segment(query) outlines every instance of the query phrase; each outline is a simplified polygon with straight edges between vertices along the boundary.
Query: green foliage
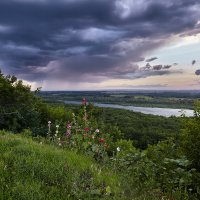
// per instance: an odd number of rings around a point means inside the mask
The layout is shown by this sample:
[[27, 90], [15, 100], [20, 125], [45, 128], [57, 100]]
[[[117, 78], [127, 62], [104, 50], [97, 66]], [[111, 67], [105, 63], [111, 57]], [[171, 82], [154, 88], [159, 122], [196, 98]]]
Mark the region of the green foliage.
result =
[[0, 129], [5, 129], [10, 130], [15, 132], [20, 131], [25, 128], [34, 128], [38, 127], [39, 129], [40, 119], [40, 113], [38, 108], [43, 106], [43, 105], [40, 99], [35, 96], [30, 90], [30, 86], [23, 85], [23, 82], [20, 80], [16, 80], [18, 79], [14, 76], [5, 76], [2, 74], [0, 74], [0, 95], [1, 93], [0, 100]]
[[[105, 158], [106, 157], [111, 145], [112, 139], [111, 134], [108, 132], [104, 132], [100, 129], [98, 129], [97, 125], [90, 112], [90, 107], [83, 105], [80, 110], [80, 111], [77, 116], [73, 113], [72, 114], [72, 120], [67, 122], [66, 126], [66, 130], [65, 134], [59, 132], [60, 128], [60, 125], [56, 124], [56, 130], [49, 120], [49, 131], [47, 135], [47, 139], [51, 142], [64, 148], [72, 149], [75, 151], [85, 153], [89, 155], [99, 161]], [[55, 129], [52, 131], [53, 127]]]
[[96, 114], [97, 121], [103, 121], [107, 125], [115, 126], [119, 127], [119, 129], [123, 134], [118, 137], [118, 139], [122, 138], [127, 139], [134, 141], [134, 146], [135, 146], [141, 149], [146, 149], [149, 144], [157, 144], [159, 141], [164, 140], [171, 136], [175, 137], [179, 135], [181, 119], [174, 117], [167, 118], [165, 117], [150, 115], [146, 115], [141, 113], [137, 113], [130, 111], [120, 109], [106, 108], [97, 108], [98, 112], [98, 115]]
[[198, 199], [197, 195], [192, 192], [197, 190], [196, 189], [193, 184], [194, 177], [196, 176], [196, 169], [188, 169], [190, 163], [187, 158], [179, 154], [178, 147], [171, 141], [164, 141], [166, 142], [161, 142], [157, 145], [151, 146], [145, 151], [141, 152], [137, 150], [131, 152], [119, 158], [119, 170], [123, 172], [126, 171], [124, 174], [124, 183], [126, 187], [126, 191], [127, 195], [132, 196], [136, 193], [140, 194], [144, 191], [151, 193], [151, 191], [155, 191], [155, 198], [160, 196], [160, 198], [166, 196], [173, 199]]
[[[66, 121], [70, 119], [71, 112], [66, 110], [65, 106], [54, 106], [50, 104], [46, 104], [42, 99], [36, 96], [34, 92], [31, 92], [30, 86], [24, 85], [22, 81], [17, 79], [15, 76], [4, 76], [1, 72], [0, 75], [0, 130], [4, 129], [9, 130], [13, 132], [20, 132], [24, 129], [30, 129], [33, 133], [33, 135], [44, 135], [47, 130], [47, 124], [48, 120], [56, 121], [57, 119], [61, 123], [66, 123]], [[37, 89], [36, 93], [40, 91]]]
[[25, 138], [18, 135], [8, 134], [10, 133], [0, 132], [0, 199], [4, 200], [11, 199], [19, 200], [36, 199], [53, 199], [51, 200], [65, 199], [120, 199], [120, 191], [118, 183], [119, 179], [110, 171], [103, 169], [86, 156], [80, 155], [70, 151], [55, 148], [55, 147], [37, 143], [32, 141], [31, 138]]
[[182, 132], [181, 142], [181, 146], [184, 153], [192, 163], [192, 166], [196, 168], [200, 172], [200, 131], [200, 102], [196, 104], [195, 109], [195, 117], [193, 118], [186, 118], [184, 121]]
[[127, 140], [122, 139], [118, 140], [118, 141], [114, 143], [115, 149], [115, 150], [117, 153], [118, 158], [126, 156], [127, 154], [134, 153], [137, 151], [135, 147], [134, 148], [133, 143], [131, 140]]

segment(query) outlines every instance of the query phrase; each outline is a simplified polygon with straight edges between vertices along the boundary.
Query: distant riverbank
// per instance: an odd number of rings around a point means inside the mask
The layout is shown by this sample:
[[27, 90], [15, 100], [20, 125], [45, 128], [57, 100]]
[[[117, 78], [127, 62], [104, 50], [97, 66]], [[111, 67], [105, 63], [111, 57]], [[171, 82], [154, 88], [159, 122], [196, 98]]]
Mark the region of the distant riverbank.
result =
[[[127, 106], [112, 104], [94, 103], [94, 105], [98, 107], [109, 108], [113, 108], [129, 110], [131, 111], [138, 112], [146, 114], [150, 114], [155, 115], [168, 117], [173, 116], [179, 117], [183, 112], [185, 115], [185, 116], [189, 117], [193, 116], [193, 112], [195, 111], [188, 109], [179, 109], [165, 108], [147, 107], [141, 107], [131, 106]], [[82, 103], [79, 101], [64, 101], [65, 104], [74, 104], [79, 105]]]

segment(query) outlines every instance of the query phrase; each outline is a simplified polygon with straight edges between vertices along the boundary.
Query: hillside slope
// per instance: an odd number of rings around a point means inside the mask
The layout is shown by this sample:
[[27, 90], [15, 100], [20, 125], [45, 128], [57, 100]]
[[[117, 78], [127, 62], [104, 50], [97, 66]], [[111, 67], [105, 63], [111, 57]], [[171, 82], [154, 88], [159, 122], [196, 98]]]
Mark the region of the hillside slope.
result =
[[119, 182], [116, 176], [110, 172], [102, 169], [88, 157], [71, 152], [48, 145], [40, 144], [34, 141], [30, 138], [26, 138], [19, 135], [15, 135], [0, 131], [0, 199], [4, 200], [11, 199], [30, 200], [35, 199], [39, 200], [46, 199], [56, 200], [67, 199], [115, 199], [119, 198]]

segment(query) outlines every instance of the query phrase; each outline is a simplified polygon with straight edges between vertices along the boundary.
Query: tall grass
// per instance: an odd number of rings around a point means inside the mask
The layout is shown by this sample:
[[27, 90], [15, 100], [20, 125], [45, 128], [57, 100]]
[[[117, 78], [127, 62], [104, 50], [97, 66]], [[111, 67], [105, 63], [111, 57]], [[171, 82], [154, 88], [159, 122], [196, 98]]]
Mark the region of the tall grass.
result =
[[115, 174], [98, 166], [92, 159], [83, 155], [78, 155], [74, 152], [61, 149], [48, 145], [40, 144], [35, 142], [30, 138], [26, 138], [19, 135], [15, 135], [0, 131], [0, 200], [7, 200], [12, 199], [19, 200], [33, 200], [52, 199], [50, 200], [70, 199], [124, 199], [120, 195], [119, 182], [120, 182]]

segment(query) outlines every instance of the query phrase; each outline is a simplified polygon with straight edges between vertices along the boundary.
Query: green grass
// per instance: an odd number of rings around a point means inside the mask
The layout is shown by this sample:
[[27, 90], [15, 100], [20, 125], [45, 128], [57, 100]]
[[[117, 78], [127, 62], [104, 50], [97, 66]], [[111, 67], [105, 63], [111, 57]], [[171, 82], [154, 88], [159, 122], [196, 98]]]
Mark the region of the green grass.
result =
[[78, 155], [74, 152], [48, 145], [40, 144], [34, 141], [30, 138], [26, 138], [22, 136], [0, 131], [0, 200], [7, 200], [11, 199], [18, 200], [36, 200], [51, 199], [51, 200], [74, 199], [124, 199], [120, 198], [119, 179], [114, 173], [105, 169], [101, 170], [99, 165], [98, 165], [90, 158], [82, 155]]

